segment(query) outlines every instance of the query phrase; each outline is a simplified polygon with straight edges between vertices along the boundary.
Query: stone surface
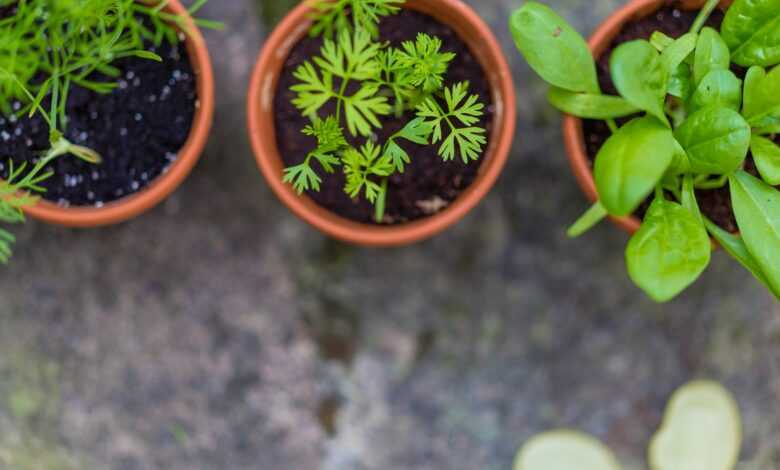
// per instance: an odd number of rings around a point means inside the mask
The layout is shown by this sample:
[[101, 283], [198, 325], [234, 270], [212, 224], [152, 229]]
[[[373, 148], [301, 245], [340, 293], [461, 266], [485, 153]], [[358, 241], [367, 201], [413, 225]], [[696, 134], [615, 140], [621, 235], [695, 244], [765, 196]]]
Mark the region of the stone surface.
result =
[[[256, 170], [245, 132], [245, 90], [250, 69], [270, 26], [290, 7], [290, 0], [212, 0], [202, 15], [227, 22], [227, 31], [208, 33], [219, 88], [216, 124], [207, 152], [193, 175], [170, 200], [141, 219], [116, 227], [91, 231], [66, 230], [32, 222], [16, 231], [20, 239], [13, 263], [0, 271], [0, 468], [13, 470], [154, 469], [492, 470], [507, 470], [520, 444], [537, 432], [561, 426], [583, 429], [606, 441], [628, 469], [645, 468], [644, 453], [671, 391], [693, 377], [721, 380], [735, 393], [745, 416], [745, 445], [740, 469], [780, 469], [780, 308], [751, 278], [721, 252], [715, 255], [711, 268], [693, 288], [669, 305], [655, 305], [638, 292], [627, 278], [622, 255], [627, 236], [608, 224], [573, 242], [564, 237], [565, 228], [587, 206], [566, 164], [557, 114], [544, 103], [544, 87], [515, 52], [504, 22], [518, 0], [470, 0], [498, 35], [515, 72], [520, 120], [511, 160], [495, 191], [462, 223], [438, 239], [405, 249], [373, 250], [350, 247], [326, 239], [292, 216], [276, 200]], [[587, 33], [622, 0], [550, 0], [550, 4]]]

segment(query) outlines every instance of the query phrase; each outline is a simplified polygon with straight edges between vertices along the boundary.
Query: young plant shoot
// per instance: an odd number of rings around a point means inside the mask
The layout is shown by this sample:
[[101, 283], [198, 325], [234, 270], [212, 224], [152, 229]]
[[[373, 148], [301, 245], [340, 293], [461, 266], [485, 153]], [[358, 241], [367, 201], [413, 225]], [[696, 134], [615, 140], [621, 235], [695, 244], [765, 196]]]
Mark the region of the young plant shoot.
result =
[[[71, 89], [78, 87], [100, 94], [110, 93], [116, 88], [121, 71], [111, 64], [120, 59], [134, 57], [158, 61], [163, 59], [148, 49], [165, 41], [176, 43], [186, 26], [183, 18], [163, 10], [169, 1], [141, 2], [134, 0], [0, 0], [0, 113], [13, 122], [23, 115], [41, 115], [49, 127], [50, 148], [42, 152], [38, 160], [27, 165], [8, 164], [9, 177], [0, 183], [0, 222], [19, 223], [24, 221], [23, 208], [37, 203], [39, 194], [45, 191], [41, 184], [53, 174], [46, 170], [48, 164], [59, 157], [72, 156], [96, 165], [101, 163], [101, 156], [93, 149], [71, 143], [65, 136], [69, 119], [66, 108]], [[13, 237], [4, 230], [0, 230], [0, 262], [7, 262]], [[206, 0], [198, 0], [189, 11], [193, 14], [205, 4]], [[217, 27], [218, 23], [198, 21], [200, 26]]]
[[[707, 0], [689, 32], [675, 39], [656, 31], [649, 40], [635, 40], [618, 45], [610, 59], [610, 74], [620, 96], [605, 96], [599, 86], [594, 59], [584, 39], [567, 22], [545, 5], [529, 1], [511, 16], [510, 27], [517, 46], [532, 68], [552, 86], [548, 99], [560, 111], [586, 119], [606, 120], [613, 133], [596, 155], [593, 173], [600, 200], [569, 230], [572, 236], [580, 235], [608, 216], [630, 216], [649, 198], [653, 198], [640, 230], [632, 237], [625, 255], [631, 279], [657, 302], [670, 301], [700, 277], [710, 261], [712, 237], [780, 299], [780, 190], [780, 149], [773, 139], [780, 129], [780, 4], [774, 0], [735, 0], [726, 13], [720, 31], [704, 26], [719, 0]], [[730, 187], [733, 209], [742, 237], [727, 232], [702, 215], [696, 198], [697, 192], [726, 186]], [[761, 178], [756, 177], [745, 171], [745, 162], [750, 150]], [[744, 80], [733, 73], [734, 65], [748, 70]], [[618, 128], [617, 118], [626, 123]]]
[[[384, 220], [389, 178], [396, 173], [403, 173], [413, 157], [406, 149], [408, 145], [438, 145], [438, 155], [446, 162], [459, 157], [466, 164], [479, 159], [486, 143], [485, 129], [478, 126], [485, 107], [477, 95], [469, 93], [469, 83], [446, 84], [447, 71], [456, 54], [442, 51], [442, 40], [423, 33], [397, 47], [378, 41], [381, 17], [398, 13], [404, 0], [316, 0], [312, 3], [315, 14], [311, 35], [324, 37], [321, 55], [301, 65], [294, 74], [299, 83], [291, 88], [297, 95], [293, 103], [312, 123], [301, 132], [316, 139], [317, 145], [301, 164], [286, 168], [283, 181], [290, 184], [299, 192], [320, 190], [322, 173], [331, 174], [340, 169], [346, 177], [345, 193], [351, 198], [363, 197], [375, 206], [375, 221], [380, 224]], [[382, 118], [390, 115], [401, 116], [414, 113], [404, 127], [384, 142], [377, 142], [375, 131], [382, 128]]]

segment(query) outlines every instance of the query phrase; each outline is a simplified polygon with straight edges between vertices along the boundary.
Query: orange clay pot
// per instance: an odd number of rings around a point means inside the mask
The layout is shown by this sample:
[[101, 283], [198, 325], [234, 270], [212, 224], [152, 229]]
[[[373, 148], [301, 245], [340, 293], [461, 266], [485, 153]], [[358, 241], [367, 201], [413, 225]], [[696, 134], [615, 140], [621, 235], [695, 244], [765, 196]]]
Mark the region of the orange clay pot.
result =
[[351, 221], [318, 205], [307, 196], [298, 194], [291, 186], [282, 182], [284, 164], [277, 148], [273, 105], [278, 79], [291, 49], [308, 33], [311, 23], [309, 16], [311, 9], [304, 2], [287, 15], [267, 41], [260, 55], [251, 80], [248, 98], [248, 127], [258, 165], [272, 189], [285, 205], [298, 216], [327, 235], [350, 243], [369, 246], [395, 246], [411, 244], [437, 235], [456, 223], [478, 204], [493, 186], [505, 165], [514, 136], [516, 118], [515, 89], [507, 62], [498, 43], [490, 29], [472, 9], [459, 0], [407, 0], [403, 7], [424, 13], [451, 27], [469, 47], [483, 67], [492, 90], [492, 97], [495, 103], [494, 127], [476, 180], [459, 198], [443, 211], [428, 218], [396, 226], [369, 225]]
[[197, 78], [197, 107], [190, 135], [184, 146], [178, 153], [178, 157], [168, 170], [153, 181], [142, 191], [99, 207], [63, 207], [44, 200], [24, 210], [29, 216], [49, 223], [72, 227], [94, 227], [114, 224], [131, 219], [154, 207], [168, 197], [186, 178], [197, 162], [206, 143], [212, 123], [214, 107], [214, 84], [212, 67], [206, 43], [200, 32], [179, 0], [170, 0], [165, 10], [187, 18], [188, 34], [185, 42], [193, 68]]
[[[589, 40], [589, 45], [595, 58], [600, 57], [607, 49], [626, 24], [651, 15], [663, 7], [669, 5], [677, 5], [681, 8], [691, 10], [700, 9], [706, 0], [683, 0], [679, 1], [661, 0], [632, 0], [624, 7], [608, 18], [596, 31]], [[596, 203], [598, 196], [591, 165], [587, 155], [583, 131], [582, 119], [567, 114], [563, 121], [563, 133], [569, 160], [574, 173], [581, 187], [590, 201]], [[628, 217], [610, 217], [617, 225], [632, 234], [638, 230], [641, 224], [641, 220], [633, 215]], [[721, 8], [725, 8], [733, 2], [729, 0], [721, 1]]]

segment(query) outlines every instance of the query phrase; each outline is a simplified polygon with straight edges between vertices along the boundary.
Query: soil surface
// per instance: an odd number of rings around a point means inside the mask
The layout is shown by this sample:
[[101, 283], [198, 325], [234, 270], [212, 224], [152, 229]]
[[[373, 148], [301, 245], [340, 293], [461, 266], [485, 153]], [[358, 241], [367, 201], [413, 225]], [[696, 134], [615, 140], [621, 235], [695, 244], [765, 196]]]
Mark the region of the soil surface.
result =
[[[458, 157], [452, 162], [443, 162], [437, 153], [439, 145], [421, 146], [405, 142], [398, 142], [411, 156], [411, 161], [403, 174], [395, 174], [389, 178], [385, 224], [399, 224], [430, 216], [444, 209], [472, 184], [478, 173], [482, 160], [465, 164]], [[480, 125], [486, 129], [488, 139], [491, 131], [494, 111], [488, 82], [481, 66], [463, 41], [447, 26], [424, 14], [405, 10], [398, 14], [384, 19], [380, 26], [380, 39], [398, 47], [402, 41], [413, 40], [419, 32], [442, 38], [444, 51], [458, 54], [450, 65], [446, 85], [469, 80], [471, 93], [479, 94], [487, 109]], [[291, 104], [295, 95], [289, 88], [298, 82], [293, 76], [294, 70], [303, 62], [319, 55], [323, 39], [306, 37], [296, 45], [289, 56], [279, 82], [275, 100], [277, 140], [280, 152], [287, 166], [298, 165], [317, 144], [313, 138], [302, 135], [301, 130], [310, 122]], [[323, 181], [320, 192], [309, 191], [308, 195], [320, 205], [346, 218], [363, 223], [374, 223], [374, 207], [362, 196], [353, 200], [344, 193], [345, 177], [338, 169], [335, 174], [329, 175], [320, 170]], [[409, 111], [399, 119], [392, 116], [381, 120], [383, 128], [377, 132], [376, 142], [384, 142], [415, 116]], [[350, 139], [353, 144], [361, 144], [363, 139]], [[326, 107], [320, 113], [332, 111]]]
[[[53, 176], [44, 183], [44, 198], [64, 206], [100, 206], [142, 190], [169, 168], [188, 138], [194, 118], [196, 97], [196, 79], [183, 42], [173, 45], [165, 42], [158, 48], [147, 48], [163, 58], [162, 63], [140, 58], [123, 59], [112, 64], [122, 71], [115, 92], [100, 94], [75, 86], [71, 90], [67, 106], [68, 121], [65, 136], [72, 143], [89, 147], [100, 153], [104, 161], [95, 166], [68, 155], [60, 158], [51, 165]], [[8, 159], [16, 164], [34, 161], [49, 148], [49, 127], [39, 114], [31, 118], [24, 116], [0, 116], [0, 178], [8, 177]], [[94, 77], [95, 81], [106, 81], [106, 77]], [[13, 109], [18, 110], [22, 107], [18, 102]]]
[[[597, 62], [598, 75], [600, 84], [605, 93], [616, 95], [618, 94], [610, 76], [609, 59], [613, 50], [622, 43], [637, 39], [649, 39], [654, 31], [661, 31], [670, 36], [676, 38], [688, 32], [696, 18], [698, 12], [681, 10], [670, 6], [660, 10], [655, 14], [627, 25]], [[697, 190], [697, 198], [703, 212], [718, 225], [735, 234], [739, 230], [733, 213], [728, 185], [722, 188], [711, 190]], [[605, 122], [593, 120], [584, 120], [584, 129], [587, 152], [592, 165], [599, 150], [611, 134]], [[706, 24], [719, 30], [724, 16], [722, 11], [716, 10]], [[757, 176], [757, 171], [750, 154], [747, 159], [745, 170]], [[636, 215], [642, 218], [652, 199], [652, 197], [638, 209]], [[736, 67], [733, 71], [743, 79], [746, 71]]]

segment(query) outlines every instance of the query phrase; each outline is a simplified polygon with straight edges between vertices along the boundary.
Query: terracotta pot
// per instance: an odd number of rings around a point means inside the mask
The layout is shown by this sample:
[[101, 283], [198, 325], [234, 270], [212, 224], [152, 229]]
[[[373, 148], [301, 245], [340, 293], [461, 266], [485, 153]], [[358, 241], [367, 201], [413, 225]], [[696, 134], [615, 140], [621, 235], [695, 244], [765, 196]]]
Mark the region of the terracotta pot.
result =
[[185, 42], [193, 68], [197, 77], [198, 104], [189, 138], [178, 154], [176, 161], [169, 167], [168, 171], [151, 182], [148, 187], [137, 193], [107, 204], [102, 207], [63, 207], [44, 200], [33, 206], [25, 209], [26, 213], [36, 219], [55, 224], [73, 227], [93, 227], [109, 225], [125, 221], [135, 217], [157, 205], [169, 196], [186, 178], [197, 162], [206, 143], [212, 123], [214, 107], [214, 84], [212, 67], [205, 40], [185, 9], [178, 0], [170, 0], [166, 8], [169, 12], [187, 17], [189, 33]]
[[273, 105], [279, 77], [290, 51], [309, 31], [311, 24], [309, 17], [311, 10], [304, 2], [287, 15], [267, 41], [260, 55], [252, 77], [248, 98], [248, 125], [253, 147], [259, 167], [272, 189], [285, 205], [298, 216], [329, 236], [351, 243], [370, 246], [395, 246], [409, 244], [429, 238], [443, 231], [463, 218], [489, 192], [505, 165], [514, 135], [516, 115], [514, 86], [509, 68], [500, 46], [489, 28], [472, 9], [459, 0], [408, 0], [404, 7], [427, 14], [452, 27], [467, 44], [485, 70], [496, 106], [493, 131], [476, 180], [454, 203], [440, 213], [424, 219], [397, 226], [381, 226], [358, 223], [342, 217], [320, 206], [308, 197], [299, 195], [288, 185], [282, 182], [284, 164], [277, 148]]
[[[607, 49], [626, 24], [648, 16], [665, 6], [671, 4], [678, 5], [682, 8], [691, 10], [700, 9], [706, 0], [684, 0], [677, 2], [666, 0], [632, 0], [627, 5], [616, 12], [603, 23], [590, 38], [589, 45], [595, 58], [599, 58]], [[566, 115], [563, 121], [563, 130], [566, 148], [572, 169], [581, 187], [590, 201], [595, 203], [598, 197], [591, 166], [587, 154], [584, 138], [582, 120], [574, 116]], [[630, 233], [635, 233], [641, 225], [641, 220], [633, 215], [629, 217], [610, 217], [616, 224]], [[731, 0], [721, 1], [721, 8], [725, 8], [732, 3]]]

